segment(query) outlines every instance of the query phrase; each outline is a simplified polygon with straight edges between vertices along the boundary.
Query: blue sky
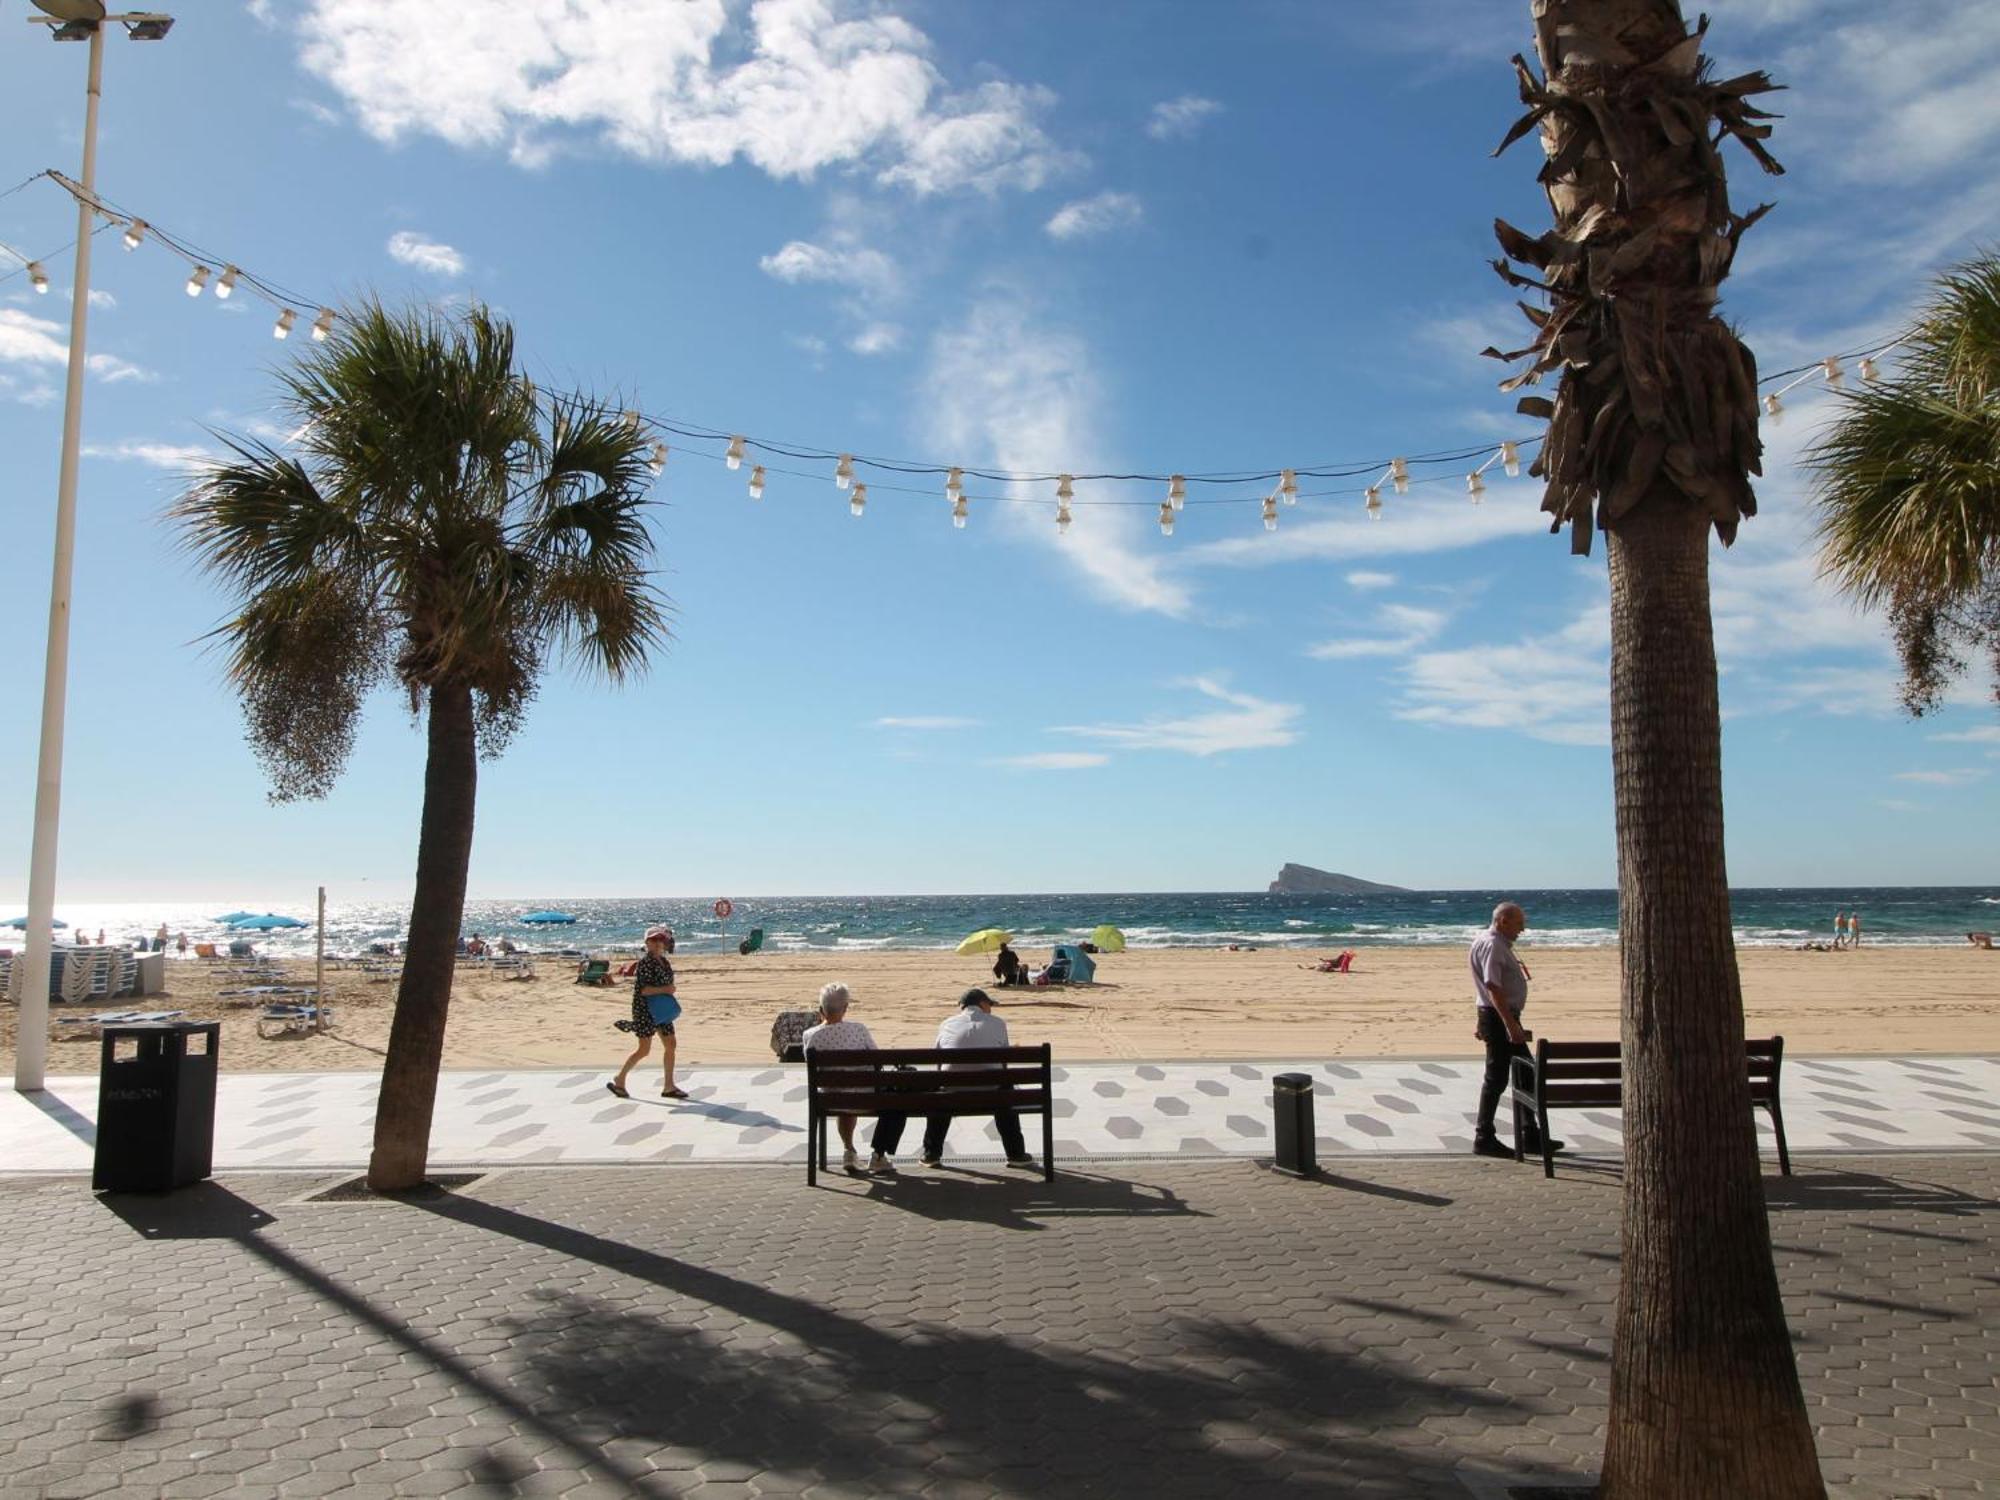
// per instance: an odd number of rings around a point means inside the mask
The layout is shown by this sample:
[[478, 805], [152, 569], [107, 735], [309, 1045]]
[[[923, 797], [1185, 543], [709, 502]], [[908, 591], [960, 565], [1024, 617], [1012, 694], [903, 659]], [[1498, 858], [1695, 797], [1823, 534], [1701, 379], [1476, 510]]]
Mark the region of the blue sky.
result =
[[[99, 186], [109, 200], [312, 300], [483, 297], [514, 320], [537, 378], [592, 387], [654, 414], [813, 448], [1031, 471], [1205, 472], [1382, 459], [1530, 435], [1477, 349], [1524, 342], [1506, 290], [1488, 271], [1493, 217], [1541, 226], [1534, 142], [1488, 157], [1518, 109], [1507, 55], [1526, 46], [1526, 4], [1441, 0], [1387, 7], [1267, 0], [1237, 5], [488, 0], [476, 9], [358, 0], [207, 0], [158, 45], [108, 43]], [[1490, 470], [1484, 505], [1468, 504], [1461, 465], [1365, 518], [1360, 481], [1315, 484], [1267, 535], [1252, 504], [1190, 506], [1170, 540], [1154, 524], [1159, 486], [1078, 485], [1077, 524], [1058, 537], [1049, 486], [972, 485], [969, 526], [954, 531], [934, 479], [903, 495], [875, 482], [860, 521], [822, 464], [750, 501], [718, 449], [675, 443], [654, 516], [677, 638], [646, 681], [620, 691], [552, 676], [506, 759], [484, 767], [471, 890], [481, 896], [1243, 888], [1292, 859], [1418, 887], [1613, 884], [1603, 554], [1577, 561], [1537, 521], [1538, 485]], [[274, 435], [272, 309], [250, 297], [183, 296], [187, 267], [153, 242], [126, 254], [113, 232], [96, 240], [59, 899], [398, 893], [413, 870], [422, 741], [396, 702], [374, 704], [348, 775], [324, 804], [271, 808], [204, 634], [223, 609], [159, 518], [211, 428]], [[1717, 0], [1711, 48], [1725, 70], [1767, 65], [1783, 82], [1775, 181], [1732, 158], [1735, 204], [1779, 203], [1748, 239], [1725, 306], [1767, 369], [1863, 345], [1895, 328], [1931, 271], [2000, 229], [2000, 11], [1951, 2]], [[1827, 400], [1810, 385], [1789, 396], [1755, 518], [1715, 568], [1732, 878], [1739, 884], [1972, 883], [1993, 879], [2000, 725], [1977, 679], [1935, 719], [1901, 718], [1885, 630], [1817, 584], [1798, 452]], [[0, 757], [0, 898], [25, 894], [70, 272], [71, 203], [46, 181], [0, 200], [0, 240], [48, 260], [51, 293], [0, 280], [0, 441], [6, 447], [0, 625], [10, 643]], [[46, 166], [77, 170], [84, 51], [29, 32], [18, 4], [0, 11], [1, 189]]]

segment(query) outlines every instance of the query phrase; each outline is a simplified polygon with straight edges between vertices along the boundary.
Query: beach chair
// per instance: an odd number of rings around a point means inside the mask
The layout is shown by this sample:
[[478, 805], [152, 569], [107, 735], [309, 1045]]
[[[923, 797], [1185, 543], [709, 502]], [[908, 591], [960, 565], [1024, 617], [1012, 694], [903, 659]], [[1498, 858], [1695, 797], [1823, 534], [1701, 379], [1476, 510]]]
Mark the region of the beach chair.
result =
[[220, 957], [216, 943], [210, 942], [197, 942], [194, 946], [194, 951], [198, 959], [214, 960]]
[[613, 982], [610, 970], [610, 961], [602, 959], [590, 959], [581, 965], [574, 980], [576, 984], [598, 987], [609, 987]]
[[764, 938], [764, 932], [762, 928], [752, 928], [747, 937], [739, 943], [739, 955], [746, 955], [757, 951], [763, 946]]
[[267, 1006], [256, 1021], [257, 1036], [267, 1039], [288, 1035], [305, 1035], [317, 1031], [322, 1018], [329, 1029], [333, 1023], [333, 1011], [331, 1005], [279, 1003]]
[[85, 1031], [95, 1036], [106, 1025], [126, 1025], [156, 1023], [180, 1019], [187, 1014], [181, 1010], [165, 1011], [118, 1011], [79, 1016], [57, 1016], [53, 1020], [63, 1034]]

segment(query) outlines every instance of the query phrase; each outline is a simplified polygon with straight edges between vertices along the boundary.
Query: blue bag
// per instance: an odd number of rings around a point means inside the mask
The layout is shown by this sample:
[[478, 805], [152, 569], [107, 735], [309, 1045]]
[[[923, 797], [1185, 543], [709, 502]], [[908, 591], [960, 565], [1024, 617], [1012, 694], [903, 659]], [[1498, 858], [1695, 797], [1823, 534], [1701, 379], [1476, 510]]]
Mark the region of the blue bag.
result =
[[681, 1014], [682, 1008], [674, 995], [662, 994], [645, 997], [645, 1003], [654, 1025], [660, 1026], [672, 1024]]

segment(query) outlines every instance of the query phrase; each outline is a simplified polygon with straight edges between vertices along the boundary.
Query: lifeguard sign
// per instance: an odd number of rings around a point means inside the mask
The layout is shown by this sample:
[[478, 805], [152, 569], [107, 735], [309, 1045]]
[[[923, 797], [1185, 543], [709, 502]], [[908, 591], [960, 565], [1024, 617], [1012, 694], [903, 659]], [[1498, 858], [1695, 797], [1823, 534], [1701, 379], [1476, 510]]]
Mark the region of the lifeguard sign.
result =
[[720, 898], [713, 904], [713, 912], [718, 919], [727, 920], [733, 913], [733, 903], [727, 898]]

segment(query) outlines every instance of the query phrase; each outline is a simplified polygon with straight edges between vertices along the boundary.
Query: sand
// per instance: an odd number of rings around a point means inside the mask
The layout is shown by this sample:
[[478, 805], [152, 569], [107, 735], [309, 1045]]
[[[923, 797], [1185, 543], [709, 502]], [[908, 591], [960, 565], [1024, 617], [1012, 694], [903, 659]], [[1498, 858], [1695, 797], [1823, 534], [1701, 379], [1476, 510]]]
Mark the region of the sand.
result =
[[[1104, 957], [1094, 987], [1000, 992], [1016, 1043], [1051, 1042], [1058, 1060], [1477, 1056], [1465, 956], [1455, 949], [1368, 949], [1347, 976], [1310, 971], [1317, 950], [1148, 950]], [[1739, 954], [1750, 1034], [1784, 1034], [1789, 1053], [2000, 1053], [2000, 953], [1960, 949], [1866, 948], [1852, 954], [1750, 949]], [[779, 1010], [812, 1008], [820, 984], [838, 978], [855, 991], [853, 1012], [883, 1045], [928, 1045], [961, 990], [988, 981], [987, 961], [932, 952], [681, 955], [675, 960], [685, 1014], [679, 1026], [681, 1067], [768, 1062], [770, 1022]], [[527, 983], [476, 966], [459, 971], [443, 1062], [448, 1068], [616, 1065], [632, 1043], [611, 1024], [629, 1013], [629, 985], [594, 990], [573, 984], [573, 961], [544, 959]], [[167, 996], [117, 1002], [222, 1019], [221, 1064], [230, 1071], [375, 1069], [385, 1046], [396, 985], [353, 971], [329, 972], [336, 1023], [330, 1035], [257, 1037], [256, 1011], [218, 997], [217, 990], [245, 983], [204, 962], [169, 962]], [[1520, 950], [1534, 976], [1527, 1022], [1537, 1034], [1560, 1039], [1612, 1038], [1619, 1031], [1615, 950], [1542, 948], [1524, 942]], [[51, 1040], [50, 1074], [95, 1074], [99, 1044], [88, 1037]], [[14, 1010], [0, 1008], [0, 1046], [12, 1067]], [[311, 963], [287, 966], [309, 984]]]

